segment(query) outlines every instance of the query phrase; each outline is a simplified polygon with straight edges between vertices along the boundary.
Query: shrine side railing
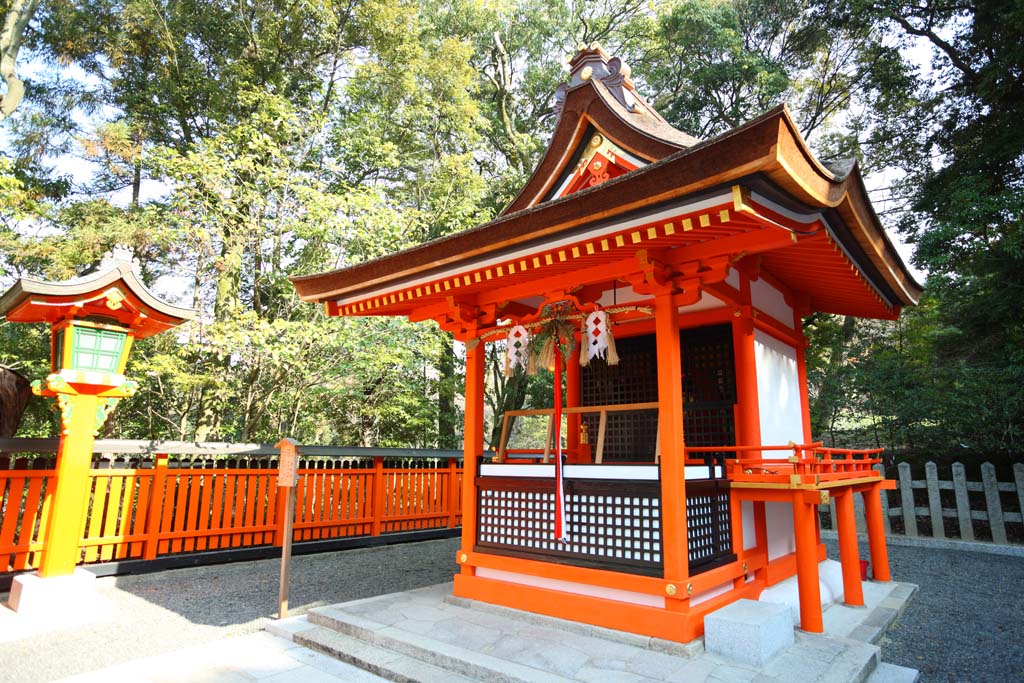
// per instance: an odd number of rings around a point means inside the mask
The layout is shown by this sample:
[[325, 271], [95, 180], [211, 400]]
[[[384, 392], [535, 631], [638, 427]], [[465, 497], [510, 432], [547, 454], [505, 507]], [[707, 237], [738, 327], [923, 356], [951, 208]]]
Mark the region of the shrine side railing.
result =
[[[277, 449], [267, 445], [99, 440], [89, 478], [89, 497], [80, 544], [82, 564], [170, 558], [190, 554], [278, 546], [283, 543], [284, 496], [277, 496]], [[461, 522], [461, 451], [350, 448], [316, 446], [303, 448], [299, 464], [293, 541], [297, 544], [402, 533], [414, 535], [456, 528]], [[53, 464], [58, 440], [0, 438], [0, 574], [36, 568], [45, 549], [43, 536], [48, 514], [45, 494], [57, 484]]]

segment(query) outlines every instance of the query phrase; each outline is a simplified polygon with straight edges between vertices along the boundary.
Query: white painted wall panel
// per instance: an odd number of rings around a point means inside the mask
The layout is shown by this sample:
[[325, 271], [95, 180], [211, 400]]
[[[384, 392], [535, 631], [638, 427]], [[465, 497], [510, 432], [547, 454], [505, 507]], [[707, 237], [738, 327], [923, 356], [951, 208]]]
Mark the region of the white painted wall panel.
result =
[[[800, 391], [796, 349], [759, 330], [755, 330], [755, 357], [760, 415], [761, 443], [768, 445], [786, 444], [791, 441], [800, 443], [803, 439], [803, 425], [800, 402]], [[764, 451], [764, 457], [786, 458], [792, 453], [785, 451]]]
[[791, 504], [775, 502], [766, 502], [765, 509], [768, 543], [768, 559], [772, 560], [795, 552], [795, 538], [793, 520], [793, 509]]
[[726, 279], [726, 283], [738, 290], [741, 288], [741, 284], [740, 275], [738, 271], [734, 268], [729, 268]]
[[753, 502], [749, 501], [744, 501], [741, 503], [742, 521], [743, 545], [744, 549], [750, 549], [756, 547], [756, 529], [754, 517]]
[[753, 306], [768, 314], [784, 325], [790, 328], [794, 328], [794, 316], [792, 308], [786, 303], [784, 295], [774, 287], [761, 279], [751, 281], [751, 299]]

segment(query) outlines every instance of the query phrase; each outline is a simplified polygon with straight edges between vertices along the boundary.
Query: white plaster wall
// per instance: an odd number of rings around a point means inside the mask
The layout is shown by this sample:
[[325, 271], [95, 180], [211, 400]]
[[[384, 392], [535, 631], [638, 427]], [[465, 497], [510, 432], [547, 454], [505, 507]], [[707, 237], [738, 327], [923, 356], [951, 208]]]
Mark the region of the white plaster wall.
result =
[[[792, 576], [777, 584], [764, 590], [759, 597], [759, 601], [787, 605], [794, 625], [799, 625], [799, 590], [797, 576]], [[821, 597], [822, 607], [826, 608], [831, 602], [841, 602], [843, 598], [843, 588], [840, 563], [833, 560], [826, 559], [818, 564], [819, 580], [819, 588]]]
[[741, 503], [742, 521], [743, 545], [744, 550], [756, 547], [756, 529], [754, 517], [753, 501], [744, 501]]
[[741, 282], [739, 272], [733, 268], [729, 268], [726, 279], [726, 283], [738, 290], [741, 286]]
[[689, 605], [694, 606], [730, 591], [733, 589], [733, 585], [731, 581], [729, 581], [704, 592], [691, 596]]
[[[760, 416], [761, 444], [779, 445], [803, 441], [803, 426], [800, 403], [800, 391], [796, 349], [759, 330], [755, 330], [755, 357]], [[764, 457], [787, 458], [791, 453], [784, 451], [764, 451]]]
[[795, 552], [795, 540], [792, 505], [787, 503], [773, 502], [765, 502], [765, 511], [768, 542], [768, 559], [772, 560]]
[[787, 327], [793, 328], [795, 324], [793, 310], [785, 301], [784, 295], [777, 289], [762, 279], [751, 281], [751, 299], [753, 306], [768, 314]]
[[[760, 414], [761, 440], [763, 444], [777, 445], [802, 441], [803, 425], [800, 404], [800, 391], [795, 348], [759, 330], [755, 330], [755, 354]], [[792, 511], [792, 506], [785, 503], [766, 503], [766, 518], [768, 538], [768, 554], [770, 560], [795, 552]], [[788, 451], [763, 451], [763, 457], [784, 459], [792, 454]]]
[[[795, 536], [793, 531], [792, 508], [789, 504], [768, 502], [765, 509], [766, 525], [768, 540], [768, 559], [772, 560], [795, 552]], [[753, 549], [756, 545], [756, 527], [754, 519], [753, 502], [745, 501], [741, 504], [743, 524], [743, 549]]]
[[679, 307], [677, 311], [681, 314], [692, 313], [700, 311], [726, 307], [725, 302], [711, 294], [705, 292], [701, 292], [701, 297], [699, 301], [691, 305]]

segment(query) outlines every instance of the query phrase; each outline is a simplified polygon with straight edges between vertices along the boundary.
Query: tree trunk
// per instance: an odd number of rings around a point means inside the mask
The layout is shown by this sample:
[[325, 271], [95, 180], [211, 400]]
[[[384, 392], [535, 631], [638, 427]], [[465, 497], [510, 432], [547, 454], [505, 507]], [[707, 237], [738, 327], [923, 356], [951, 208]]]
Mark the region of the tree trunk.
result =
[[241, 273], [245, 247], [244, 241], [238, 230], [226, 233], [220, 257], [216, 263], [217, 274], [215, 308], [215, 317], [217, 321], [224, 321], [229, 319], [240, 306]]
[[[494, 417], [489, 442], [490, 447], [496, 450], [500, 447], [499, 443], [503, 427], [504, 417], [507, 411], [523, 409], [526, 401], [528, 381], [529, 379], [525, 372], [519, 371], [509, 378], [504, 375], [504, 358], [499, 347], [495, 347], [494, 351], [488, 350], [488, 362], [490, 367], [491, 381], [488, 399]], [[516, 417], [512, 417], [509, 421], [509, 434], [513, 432]]]
[[456, 426], [457, 416], [455, 400], [457, 394], [456, 387], [455, 358], [452, 334], [441, 332], [443, 343], [438, 365], [438, 370], [440, 377], [438, 394], [438, 447], [442, 449], [453, 449], [458, 448], [459, 444]]
[[10, 438], [15, 436], [28, 403], [31, 396], [31, 386], [29, 381], [19, 373], [4, 367], [0, 367], [0, 438]]
[[6, 84], [6, 92], [0, 98], [0, 120], [5, 119], [13, 113], [22, 100], [25, 90], [23, 82], [18, 78], [16, 71], [16, 62], [26, 28], [36, 11], [41, 0], [13, 0], [4, 19], [3, 29], [0, 33], [0, 77]]

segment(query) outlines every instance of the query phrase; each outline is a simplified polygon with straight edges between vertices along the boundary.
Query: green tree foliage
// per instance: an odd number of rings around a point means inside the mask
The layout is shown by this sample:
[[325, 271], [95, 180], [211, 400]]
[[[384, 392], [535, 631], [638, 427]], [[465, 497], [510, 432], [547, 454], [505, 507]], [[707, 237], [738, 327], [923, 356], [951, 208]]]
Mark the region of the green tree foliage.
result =
[[1019, 85], [1024, 68], [1024, 52], [1019, 39], [1024, 29], [1024, 6], [1020, 2], [951, 4], [848, 0], [823, 4], [823, 18], [842, 26], [868, 29], [881, 50], [894, 45], [932, 55], [930, 64], [908, 81], [913, 64], [869, 63], [869, 78], [882, 89], [875, 108], [859, 118], [866, 125], [861, 151], [895, 170], [885, 213], [915, 248], [914, 263], [928, 272], [926, 297], [918, 308], [906, 311], [901, 322], [871, 327], [868, 335], [857, 335], [846, 356], [858, 355], [857, 343], [864, 344], [863, 359], [847, 368], [848, 381], [838, 391], [865, 396], [847, 406], [833, 402], [832, 409], [847, 413], [847, 438], [854, 438], [866, 419], [881, 427], [887, 444], [919, 453], [969, 450], [986, 458], [1003, 453], [1020, 458], [1024, 414], [1024, 315], [1017, 299], [1024, 286], [1024, 257], [1020, 200], [1024, 186], [1024, 136], [1016, 123], [1024, 113], [1024, 95]]
[[[555, 1], [265, 0], [236, 4], [199, 0], [58, 0], [41, 4], [0, 2], [0, 15], [21, 7], [19, 75], [27, 96], [4, 124], [0, 148], [0, 261], [7, 276], [71, 277], [92, 266], [114, 243], [132, 246], [145, 281], [166, 297], [198, 308], [198, 321], [182, 330], [138, 343], [128, 372], [143, 380], [142, 391], [119, 408], [107, 428], [123, 436], [273, 440], [286, 433], [313, 442], [457, 446], [462, 354], [449, 336], [430, 326], [383, 319], [327, 319], [318, 308], [298, 301], [287, 278], [356, 263], [487, 221], [505, 206], [532, 171], [554, 125], [553, 94], [578, 46], [599, 43], [631, 64], [640, 89], [673, 124], [698, 137], [711, 138], [785, 101], [822, 158], [852, 157], [887, 180], [879, 215], [916, 245], [916, 263], [929, 272], [927, 299], [894, 323], [815, 316], [807, 323], [814, 432], [834, 442], [914, 448], [1020, 451], [1023, 377], [1021, 291], [1022, 89], [1022, 2], [950, 5], [882, 0], [791, 0]], [[546, 404], [550, 380], [503, 375], [498, 347], [487, 356], [492, 443], [505, 410]], [[47, 370], [41, 331], [3, 324], [0, 360], [36, 377]], [[23, 433], [48, 434], [54, 422], [46, 403], [34, 400]], [[931, 69], [921, 71], [908, 48], [931, 50]], [[68, 161], [75, 156], [90, 172], [71, 172]]]

